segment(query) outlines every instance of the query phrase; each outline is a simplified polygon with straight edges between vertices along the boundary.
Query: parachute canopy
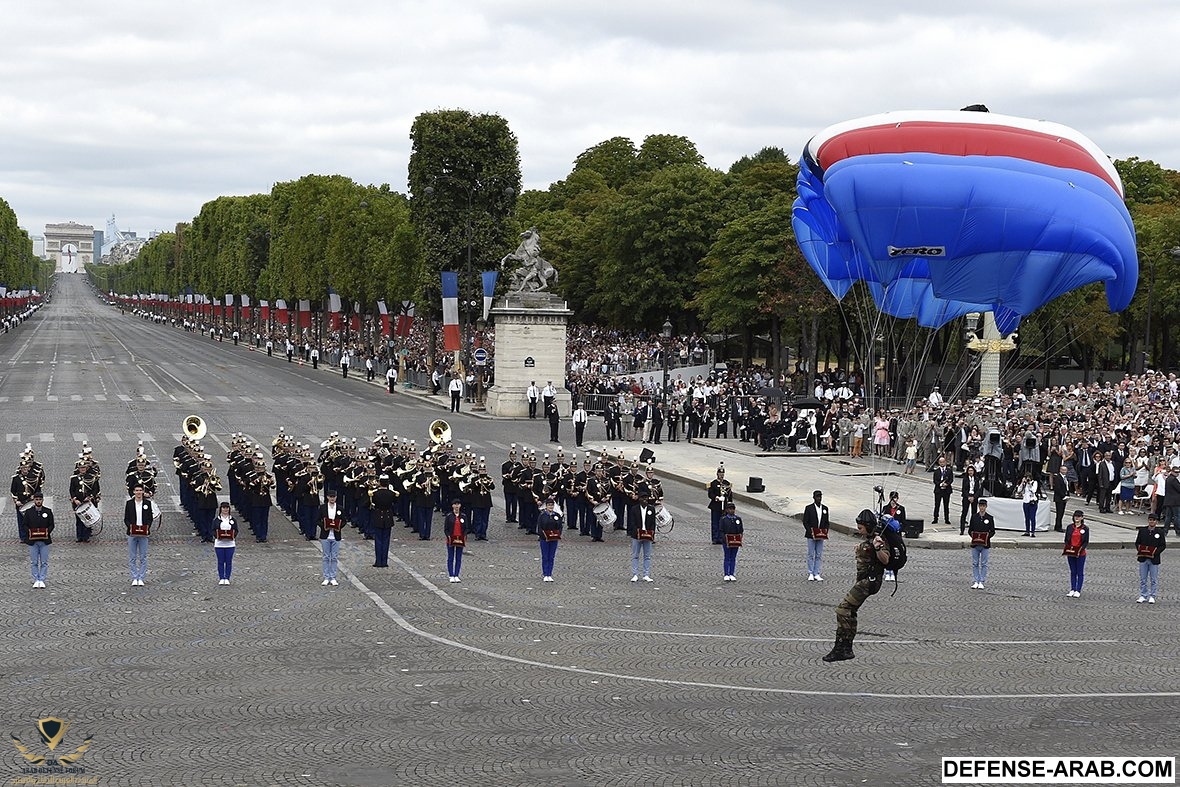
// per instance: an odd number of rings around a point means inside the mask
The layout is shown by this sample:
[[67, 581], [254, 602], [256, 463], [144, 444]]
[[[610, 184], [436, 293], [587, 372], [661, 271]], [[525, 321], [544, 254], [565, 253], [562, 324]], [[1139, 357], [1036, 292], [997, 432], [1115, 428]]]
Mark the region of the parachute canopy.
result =
[[934, 328], [971, 311], [993, 311], [1001, 332], [1014, 331], [1021, 318], [1064, 293], [1093, 282], [1103, 281], [1110, 310], [1122, 311], [1134, 296], [1138, 275], [1134, 228], [1123, 201], [1122, 181], [1108, 158], [1086, 136], [1059, 124], [974, 111], [912, 111], [878, 115], [833, 125], [809, 140], [801, 159], [792, 225], [804, 256], [833, 295], [841, 300], [856, 281], [865, 281], [880, 310]]

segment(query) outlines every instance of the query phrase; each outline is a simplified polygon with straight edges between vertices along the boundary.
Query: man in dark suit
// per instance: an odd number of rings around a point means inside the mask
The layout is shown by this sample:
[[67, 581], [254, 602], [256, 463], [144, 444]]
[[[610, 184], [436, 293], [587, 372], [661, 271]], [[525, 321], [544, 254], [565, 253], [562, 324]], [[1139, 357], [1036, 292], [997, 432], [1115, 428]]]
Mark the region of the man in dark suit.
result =
[[133, 496], [125, 502], [124, 521], [128, 538], [129, 552], [129, 568], [132, 586], [144, 586], [146, 576], [148, 539], [154, 515], [153, 503], [144, 497], [144, 487], [138, 483], [133, 489]]
[[1078, 457], [1078, 476], [1079, 492], [1085, 495], [1086, 503], [1089, 504], [1094, 494], [1095, 488], [1096, 458], [1094, 450], [1088, 440], [1082, 440], [1075, 452]]
[[965, 535], [969, 517], [975, 515], [977, 508], [976, 503], [982, 493], [982, 484], [976, 473], [974, 465], [968, 465], [966, 472], [962, 479], [961, 498], [960, 535]]
[[939, 507], [942, 506], [945, 520], [949, 525], [949, 504], [953, 486], [954, 476], [952, 469], [948, 466], [945, 455], [939, 457], [937, 466], [933, 469], [934, 501], [933, 524], [937, 524], [939, 520]]
[[1096, 452], [1095, 456], [1097, 460], [1095, 483], [1099, 513], [1111, 513], [1111, 495], [1113, 487], [1119, 481], [1113, 464], [1107, 456], [1100, 452]]
[[1063, 532], [1063, 518], [1069, 491], [1067, 479], [1067, 466], [1061, 465], [1057, 473], [1053, 475], [1051, 483], [1055, 508], [1055, 532]]
[[822, 553], [824, 544], [828, 537], [829, 525], [829, 511], [827, 506], [822, 504], [822, 491], [816, 489], [813, 493], [813, 503], [805, 508], [803, 514], [803, 524], [805, 537], [807, 541], [807, 557], [808, 581], [824, 581], [821, 572]]
[[1177, 474], [1177, 469], [1173, 467], [1168, 470], [1164, 485], [1162, 501], [1163, 511], [1162, 517], [1163, 529], [1165, 534], [1169, 526], [1173, 527], [1176, 533], [1180, 535], [1180, 478]]

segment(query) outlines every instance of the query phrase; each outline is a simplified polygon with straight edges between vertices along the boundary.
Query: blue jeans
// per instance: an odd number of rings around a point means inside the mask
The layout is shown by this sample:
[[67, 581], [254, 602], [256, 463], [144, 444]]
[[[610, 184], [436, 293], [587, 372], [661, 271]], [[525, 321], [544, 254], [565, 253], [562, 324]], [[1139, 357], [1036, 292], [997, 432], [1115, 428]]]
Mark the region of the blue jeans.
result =
[[232, 560], [235, 549], [234, 547], [215, 547], [219, 579], [230, 580], [232, 568]]
[[459, 545], [449, 545], [447, 547], [447, 555], [448, 577], [456, 577], [460, 576], [462, 558], [463, 554], [463, 546]]
[[47, 543], [38, 541], [29, 545], [32, 579], [35, 582], [44, 582], [47, 578], [47, 573], [49, 550], [49, 546]]
[[338, 567], [338, 557], [340, 541], [332, 539], [321, 539], [322, 551], [322, 570], [324, 579], [336, 579]]
[[1158, 581], [1159, 565], [1152, 563], [1149, 559], [1139, 563], [1140, 591], [1140, 595], [1153, 597], [1157, 595], [1158, 585]]
[[543, 538], [539, 540], [543, 576], [548, 577], [552, 576], [557, 548], [560, 542], [557, 540], [548, 541]]
[[727, 545], [723, 545], [723, 576], [736, 576], [736, 563], [739, 547], [731, 547]]
[[1084, 569], [1086, 558], [1085, 556], [1077, 556], [1067, 555], [1067, 560], [1069, 565], [1070, 573], [1071, 591], [1081, 591], [1084, 579]]
[[1024, 517], [1025, 521], [1025, 532], [1031, 534], [1035, 534], [1036, 526], [1036, 515], [1038, 503], [1035, 501], [1023, 504]]
[[646, 576], [650, 575], [650, 568], [652, 548], [652, 541], [636, 539], [632, 539], [632, 560], [633, 574], [638, 575], [640, 564], [640, 555], [642, 552], [643, 564], [643, 570], [642, 574]]
[[822, 539], [815, 539], [807, 539], [807, 567], [809, 575], [821, 575], [821, 570], [822, 554], [825, 541]]
[[147, 562], [148, 536], [128, 536], [129, 558], [129, 570], [132, 579], [142, 581], [146, 579]]
[[981, 545], [972, 546], [972, 564], [973, 578], [975, 582], [982, 584], [986, 583], [990, 549]]

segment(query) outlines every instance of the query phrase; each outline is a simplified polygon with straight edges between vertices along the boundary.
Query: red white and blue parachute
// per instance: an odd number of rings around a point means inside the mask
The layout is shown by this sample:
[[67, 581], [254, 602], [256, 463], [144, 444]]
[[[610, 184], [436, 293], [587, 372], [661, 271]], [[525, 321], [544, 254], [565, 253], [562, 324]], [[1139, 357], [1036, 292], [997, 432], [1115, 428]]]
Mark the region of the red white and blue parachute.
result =
[[802, 155], [792, 224], [803, 255], [836, 298], [841, 300], [856, 281], [865, 281], [879, 309], [896, 317], [915, 318], [922, 326], [937, 327], [970, 311], [993, 311], [1002, 333], [1014, 331], [1021, 318], [1064, 293], [1093, 282], [1103, 281], [1111, 311], [1122, 311], [1134, 296], [1138, 275], [1134, 228], [1123, 201], [1122, 181], [1109, 159], [1086, 136], [1059, 124], [974, 111], [911, 111], [877, 115], [833, 125], [811, 138]]

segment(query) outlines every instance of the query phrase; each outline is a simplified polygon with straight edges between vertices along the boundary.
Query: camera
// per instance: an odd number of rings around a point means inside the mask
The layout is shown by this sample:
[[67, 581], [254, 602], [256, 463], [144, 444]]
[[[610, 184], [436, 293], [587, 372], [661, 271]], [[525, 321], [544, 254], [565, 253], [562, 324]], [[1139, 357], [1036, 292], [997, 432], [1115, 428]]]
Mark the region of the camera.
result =
[[883, 486], [879, 485], [877, 485], [873, 487], [873, 491], [879, 494], [883, 495], [884, 491], [884, 490]]

